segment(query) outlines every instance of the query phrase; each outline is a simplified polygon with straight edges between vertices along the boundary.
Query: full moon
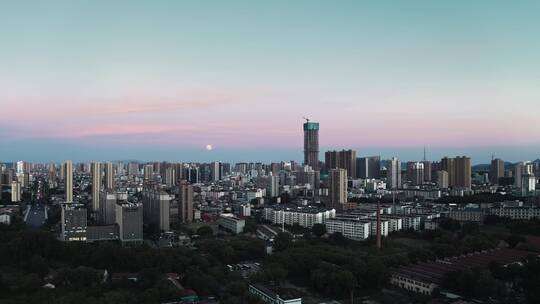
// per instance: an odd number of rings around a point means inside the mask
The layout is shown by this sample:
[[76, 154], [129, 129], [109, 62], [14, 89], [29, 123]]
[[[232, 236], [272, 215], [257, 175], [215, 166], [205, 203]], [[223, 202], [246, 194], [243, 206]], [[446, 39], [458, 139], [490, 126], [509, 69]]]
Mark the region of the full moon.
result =
[[213, 146], [211, 144], [207, 144], [205, 148], [206, 148], [207, 151], [209, 151], [213, 150]]

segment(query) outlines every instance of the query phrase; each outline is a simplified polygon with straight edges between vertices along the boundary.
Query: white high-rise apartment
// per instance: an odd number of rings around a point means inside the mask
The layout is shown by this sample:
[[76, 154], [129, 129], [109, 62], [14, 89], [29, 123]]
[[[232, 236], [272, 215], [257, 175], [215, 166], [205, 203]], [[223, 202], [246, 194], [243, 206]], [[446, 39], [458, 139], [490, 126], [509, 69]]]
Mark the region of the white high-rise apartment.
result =
[[392, 189], [396, 189], [401, 188], [401, 163], [399, 159], [394, 157], [389, 161], [387, 171], [387, 188]]

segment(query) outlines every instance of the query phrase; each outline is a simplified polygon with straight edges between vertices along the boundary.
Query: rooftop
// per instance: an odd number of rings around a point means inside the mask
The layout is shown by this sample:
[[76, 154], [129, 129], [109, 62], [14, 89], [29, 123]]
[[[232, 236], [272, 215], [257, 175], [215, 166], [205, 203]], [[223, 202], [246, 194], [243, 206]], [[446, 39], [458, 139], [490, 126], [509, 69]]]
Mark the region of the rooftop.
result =
[[444, 275], [449, 272], [474, 267], [484, 267], [493, 262], [498, 262], [502, 264], [506, 264], [520, 260], [532, 253], [527, 251], [505, 248], [501, 248], [482, 251], [436, 261], [422, 262], [401, 267], [393, 270], [392, 273], [429, 283], [439, 283]]
[[267, 208], [271, 208], [275, 210], [282, 210], [294, 212], [312, 213], [316, 213], [328, 211], [333, 210], [322, 207], [312, 206], [313, 205], [301, 206], [289, 204], [288, 204], [286, 205], [268, 205], [264, 207]]
[[255, 288], [269, 296], [273, 298], [277, 298], [277, 296], [286, 301], [289, 300], [297, 299], [301, 298], [301, 296], [299, 292], [295, 289], [279, 287], [280, 286], [272, 286], [264, 285], [259, 283], [251, 284], [251, 286]]

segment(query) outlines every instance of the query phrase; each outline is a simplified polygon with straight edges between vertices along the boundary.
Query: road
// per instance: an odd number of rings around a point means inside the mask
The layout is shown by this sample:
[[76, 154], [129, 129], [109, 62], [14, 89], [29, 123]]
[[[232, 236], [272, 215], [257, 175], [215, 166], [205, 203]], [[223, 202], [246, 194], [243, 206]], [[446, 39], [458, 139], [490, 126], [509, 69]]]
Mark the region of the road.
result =
[[45, 221], [45, 210], [43, 205], [41, 204], [32, 204], [28, 216], [26, 220], [26, 224], [31, 227], [39, 227], [43, 225]]

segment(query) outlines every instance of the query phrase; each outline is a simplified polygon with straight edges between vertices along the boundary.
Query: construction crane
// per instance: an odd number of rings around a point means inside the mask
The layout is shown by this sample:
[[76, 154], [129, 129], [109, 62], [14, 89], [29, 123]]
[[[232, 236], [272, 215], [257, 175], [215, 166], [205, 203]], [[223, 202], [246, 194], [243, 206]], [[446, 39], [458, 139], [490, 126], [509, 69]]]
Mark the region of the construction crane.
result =
[[305, 122], [308, 123], [309, 123], [310, 119], [305, 117], [302, 118], [307, 121]]

